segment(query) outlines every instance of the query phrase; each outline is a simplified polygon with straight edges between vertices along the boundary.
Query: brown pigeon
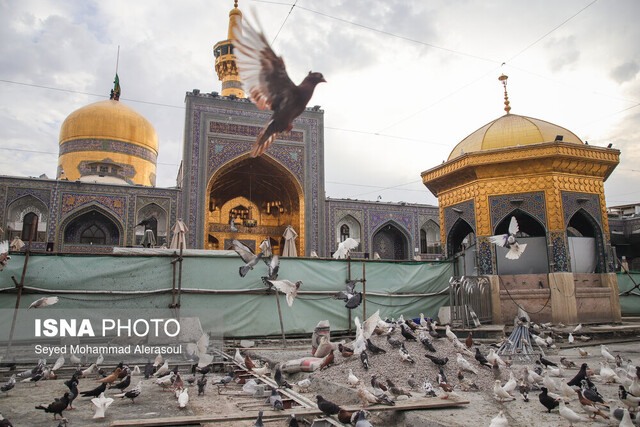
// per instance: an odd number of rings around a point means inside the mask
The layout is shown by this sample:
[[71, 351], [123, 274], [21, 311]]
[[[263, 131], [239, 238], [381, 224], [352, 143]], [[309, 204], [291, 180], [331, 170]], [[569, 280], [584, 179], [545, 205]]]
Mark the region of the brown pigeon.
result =
[[288, 76], [283, 59], [274, 53], [264, 35], [262, 29], [256, 30], [246, 21], [243, 28], [235, 27], [234, 52], [236, 56], [239, 73], [252, 102], [260, 109], [274, 111], [270, 119], [257, 137], [251, 152], [252, 157], [260, 156], [271, 144], [275, 139], [278, 133], [291, 130], [293, 126], [292, 122], [303, 112], [312, 95], [317, 84], [326, 81], [321, 73], [310, 71], [300, 85], [296, 86]]

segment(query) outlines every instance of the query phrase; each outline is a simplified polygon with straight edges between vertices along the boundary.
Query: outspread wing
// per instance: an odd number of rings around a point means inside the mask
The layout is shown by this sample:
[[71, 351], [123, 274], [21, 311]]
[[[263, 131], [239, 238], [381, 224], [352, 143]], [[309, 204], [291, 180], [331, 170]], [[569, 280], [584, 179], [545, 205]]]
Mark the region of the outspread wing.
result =
[[245, 263], [249, 263], [251, 261], [255, 258], [253, 251], [248, 247], [239, 241], [234, 239], [229, 249], [234, 250], [242, 259]]
[[289, 96], [296, 87], [287, 74], [283, 60], [274, 53], [264, 35], [257, 20], [257, 31], [246, 19], [242, 19], [244, 24], [242, 28], [234, 27], [236, 38], [233, 43], [240, 78], [243, 82], [252, 102], [263, 110], [275, 110], [285, 97]]
[[502, 247], [503, 247], [507, 244], [507, 240], [509, 236], [505, 234], [501, 234], [503, 235], [499, 235], [489, 236], [489, 238], [490, 242], [498, 245]]
[[519, 227], [516, 219], [514, 215], [513, 217], [512, 215], [508, 231], [510, 235], [514, 235], [519, 232]]
[[510, 247], [510, 249], [505, 256], [509, 259], [519, 259], [523, 252], [525, 251], [527, 244], [523, 244], [515, 243]]
[[0, 242], [0, 254], [5, 254], [9, 252], [9, 242], [6, 240]]

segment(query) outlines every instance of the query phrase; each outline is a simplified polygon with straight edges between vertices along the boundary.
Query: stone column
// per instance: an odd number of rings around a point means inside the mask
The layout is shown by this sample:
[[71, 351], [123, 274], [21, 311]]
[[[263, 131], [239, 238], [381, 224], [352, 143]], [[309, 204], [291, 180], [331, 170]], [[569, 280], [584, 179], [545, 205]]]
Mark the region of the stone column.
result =
[[604, 287], [610, 288], [610, 294], [611, 314], [612, 318], [611, 321], [616, 322], [621, 322], [621, 308], [619, 296], [619, 289], [617, 279], [617, 275], [614, 273], [605, 273], [601, 275], [601, 281]]
[[574, 324], [577, 323], [577, 305], [576, 300], [574, 278], [572, 273], [549, 273], [549, 285], [551, 292], [551, 297], [552, 319], [554, 323]]

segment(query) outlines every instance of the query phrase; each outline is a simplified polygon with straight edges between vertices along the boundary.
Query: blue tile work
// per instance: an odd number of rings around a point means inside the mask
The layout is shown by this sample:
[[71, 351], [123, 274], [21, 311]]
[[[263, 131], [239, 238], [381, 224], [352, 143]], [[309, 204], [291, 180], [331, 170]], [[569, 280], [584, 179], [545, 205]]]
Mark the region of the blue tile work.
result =
[[[466, 221], [471, 227], [475, 233], [476, 228], [475, 221], [475, 207], [474, 200], [473, 199], [444, 208], [445, 236], [448, 236], [451, 229], [457, 220], [460, 218]], [[454, 209], [461, 211], [463, 212], [458, 214]]]
[[[244, 155], [251, 150], [253, 142], [224, 139], [222, 138], [214, 137], [209, 139], [208, 156], [208, 177], [210, 179], [214, 172], [223, 165], [236, 158]], [[304, 177], [304, 150], [302, 146], [280, 145], [275, 145], [270, 147], [264, 155], [274, 158], [295, 176], [302, 186]]]
[[157, 154], [152, 150], [139, 145], [116, 140], [100, 139], [78, 139], [65, 142], [60, 145], [59, 154], [61, 155], [73, 152], [86, 151], [95, 151], [125, 154], [138, 157], [153, 163], [157, 164]]
[[602, 221], [599, 198], [598, 194], [580, 193], [562, 191], [561, 195], [563, 210], [564, 223], [566, 228], [571, 218], [578, 210], [583, 209], [593, 217], [602, 229]]
[[34, 197], [38, 199], [48, 207], [50, 203], [51, 191], [50, 189], [32, 188], [21, 188], [9, 187], [7, 192], [7, 196], [6, 203], [7, 207], [16, 200], [24, 196], [29, 195]]
[[488, 237], [484, 236], [477, 238], [478, 252], [478, 275], [489, 275], [493, 274], [494, 268], [495, 258], [494, 260], [493, 245], [489, 241]]
[[361, 243], [362, 253], [355, 256], [362, 256], [364, 252], [372, 253], [372, 237], [381, 226], [391, 223], [404, 234], [408, 241], [409, 257], [413, 259], [413, 248], [420, 243], [420, 227], [428, 220], [432, 220], [439, 225], [439, 216], [438, 207], [425, 205], [386, 203], [353, 200], [335, 199], [328, 198], [326, 201], [327, 237], [325, 250], [327, 256], [337, 248], [336, 229], [338, 222], [346, 215], [350, 215], [360, 222], [363, 232]]
[[[520, 210], [527, 213], [540, 221], [543, 226], [547, 229], [546, 214], [546, 209], [544, 192], [533, 192], [531, 193], [509, 194], [489, 197], [489, 201], [491, 221], [491, 226], [493, 231], [502, 220], [516, 209]], [[512, 203], [515, 199], [519, 203]]]
[[66, 192], [61, 195], [62, 199], [61, 210], [61, 214], [65, 215], [81, 206], [91, 203], [100, 205], [115, 213], [118, 218], [124, 222], [127, 202], [127, 198], [124, 196], [118, 196], [111, 194], [91, 194], [75, 192], [70, 194]]
[[570, 270], [569, 266], [570, 266], [569, 262], [567, 246], [566, 233], [561, 231], [553, 232], [553, 231], [548, 233], [548, 241], [551, 241], [553, 249], [553, 257], [554, 265], [552, 266], [553, 272], [569, 272]]
[[[216, 133], [227, 134], [252, 137], [250, 138], [254, 139], [260, 134], [262, 127], [214, 121], [210, 122], [209, 132]], [[292, 131], [279, 133], [277, 139], [279, 140], [299, 142], [304, 142], [304, 132], [293, 130]]]

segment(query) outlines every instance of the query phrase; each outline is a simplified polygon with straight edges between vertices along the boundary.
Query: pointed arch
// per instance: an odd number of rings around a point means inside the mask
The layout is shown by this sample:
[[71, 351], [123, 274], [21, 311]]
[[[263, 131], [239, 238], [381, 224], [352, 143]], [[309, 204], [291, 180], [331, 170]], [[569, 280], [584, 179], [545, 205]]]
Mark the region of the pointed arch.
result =
[[11, 202], [7, 208], [6, 227], [8, 235], [10, 240], [16, 237], [23, 239], [28, 237], [31, 225], [35, 220], [37, 231], [34, 240], [41, 242], [46, 241], [46, 235], [48, 227], [48, 223], [49, 211], [47, 206], [41, 199], [29, 194], [16, 199]]
[[567, 223], [567, 228], [566, 230], [570, 255], [571, 271], [575, 273], [601, 273], [605, 271], [605, 255], [603, 239], [603, 233], [599, 223], [586, 209], [580, 207], [571, 217]]
[[441, 237], [439, 225], [433, 220], [429, 218], [420, 228], [420, 252], [424, 254], [429, 253], [440, 253], [440, 241]]
[[515, 216], [519, 226], [520, 233], [530, 236], [545, 236], [547, 231], [546, 229], [546, 225], [537, 218], [529, 213], [519, 208], [516, 208], [511, 211], [500, 219], [496, 224], [494, 228], [494, 234], [507, 234], [510, 222], [512, 217]]
[[410, 234], [403, 225], [394, 220], [389, 220], [378, 226], [372, 233], [371, 244], [371, 253], [377, 252], [381, 259], [388, 259], [405, 260], [411, 258], [411, 239]]
[[352, 252], [358, 252], [362, 251], [364, 243], [362, 237], [362, 225], [352, 214], [346, 214], [336, 223], [335, 232], [336, 245], [349, 237], [359, 241], [360, 245]]
[[[60, 224], [56, 247], [62, 248], [66, 245], [82, 245], [88, 243], [81, 243], [81, 235], [94, 225], [105, 235], [103, 246], [124, 246], [124, 237], [125, 239], [124, 227], [117, 215], [98, 203], [93, 202], [82, 206], [72, 211], [63, 218]], [[93, 235], [97, 236], [101, 234], [94, 229]], [[92, 233], [89, 233], [84, 236], [89, 238]]]
[[[150, 228], [153, 232], [159, 247], [164, 243], [169, 244], [168, 237], [169, 224], [167, 211], [156, 203], [151, 202], [141, 207], [136, 213], [136, 217], [135, 222], [136, 226], [135, 231], [135, 244], [140, 244], [146, 230]], [[142, 223], [144, 225], [137, 225]]]
[[511, 218], [515, 217], [518, 224], [519, 231], [516, 235], [518, 243], [527, 245], [525, 251], [520, 258], [516, 260], [505, 258], [509, 248], [504, 248], [494, 244], [496, 259], [496, 266], [498, 274], [502, 275], [525, 274], [544, 274], [550, 271], [549, 261], [548, 234], [545, 225], [535, 216], [521, 209], [516, 208], [503, 217], [496, 225], [494, 230], [494, 234], [508, 234]]
[[471, 246], [469, 245], [475, 244], [475, 231], [471, 225], [463, 218], [458, 218], [451, 228], [447, 237], [447, 255], [450, 257], [464, 249], [463, 242], [467, 241], [466, 245]]

